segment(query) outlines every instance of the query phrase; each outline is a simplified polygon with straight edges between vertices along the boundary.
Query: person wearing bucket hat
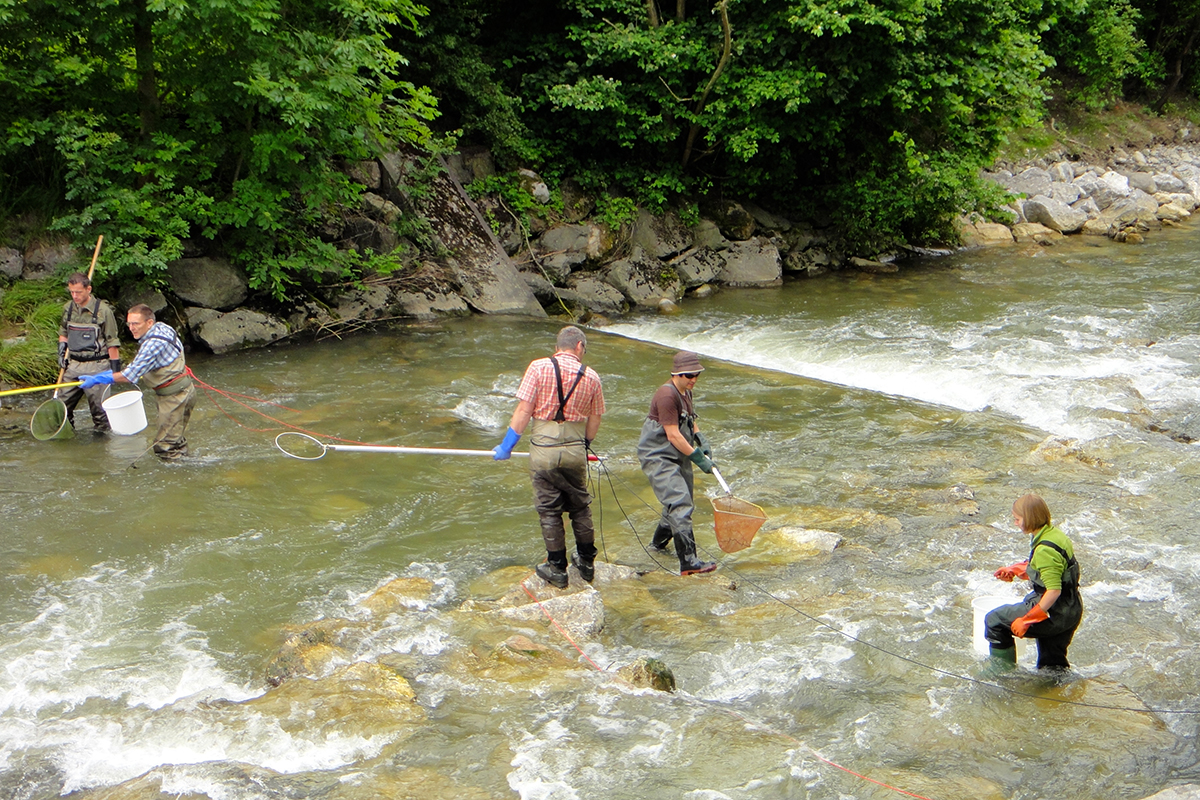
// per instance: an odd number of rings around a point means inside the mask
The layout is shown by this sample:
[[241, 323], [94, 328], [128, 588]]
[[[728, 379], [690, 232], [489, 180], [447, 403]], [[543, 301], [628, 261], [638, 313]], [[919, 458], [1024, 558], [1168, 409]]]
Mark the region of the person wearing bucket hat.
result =
[[153, 446], [155, 454], [167, 461], [187, 455], [188, 449], [185, 433], [195, 401], [195, 389], [185, 363], [183, 343], [174, 329], [162, 322], [157, 322], [153, 310], [144, 304], [138, 304], [127, 311], [127, 324], [133, 336], [139, 343], [139, 349], [133, 360], [123, 372], [108, 371], [84, 378], [83, 389], [93, 385], [141, 382], [145, 387], [154, 391], [157, 399], [158, 425]]
[[567, 588], [569, 580], [563, 513], [569, 516], [576, 547], [572, 560], [584, 580], [591, 582], [594, 576], [594, 562], [597, 551], [590, 507], [591, 499], [587, 486], [587, 452], [599, 429], [605, 408], [601, 381], [595, 370], [580, 363], [588, 342], [582, 330], [574, 326], [567, 326], [558, 331], [555, 355], [529, 363], [517, 391], [518, 404], [503, 441], [494, 450], [494, 460], [507, 460], [526, 427], [530, 427], [530, 470], [535, 502], [547, 555], [546, 562], [535, 567], [537, 575], [556, 588]]
[[716, 563], [698, 560], [691, 518], [694, 508], [693, 464], [709, 474], [713, 468], [710, 446], [698, 429], [692, 391], [703, 368], [696, 353], [681, 350], [674, 357], [670, 380], [658, 389], [652, 398], [648, 415], [643, 425], [637, 448], [640, 465], [662, 507], [661, 515], [650, 546], [663, 553], [673, 538], [682, 576], [706, 573], [716, 570]]
[[[59, 365], [63, 368], [62, 382], [82, 381], [84, 377], [104, 371], [106, 367], [115, 370], [120, 370], [119, 326], [110, 304], [92, 295], [92, 282], [85, 273], [75, 272], [67, 278], [67, 289], [72, 299], [64, 305], [58, 336]], [[59, 396], [66, 409], [66, 418], [74, 428], [74, 412], [81, 399], [86, 396], [95, 431], [99, 433], [110, 431], [109, 421], [102, 404], [105, 392], [104, 386], [95, 386], [89, 389], [73, 386], [62, 390]]]
[[1017, 499], [1012, 510], [1014, 521], [1019, 529], [1032, 538], [1029, 559], [995, 570], [994, 577], [1007, 582], [1017, 579], [1029, 580], [1033, 590], [1019, 603], [1000, 606], [988, 613], [984, 621], [990, 652], [988, 673], [998, 673], [1012, 668], [1016, 665], [1015, 637], [1036, 639], [1038, 646], [1037, 668], [1068, 669], [1067, 650], [1082, 619], [1083, 607], [1080, 592], [1080, 572], [1070, 540], [1051, 521], [1050, 512], [1045, 501], [1039, 495], [1027, 494]]

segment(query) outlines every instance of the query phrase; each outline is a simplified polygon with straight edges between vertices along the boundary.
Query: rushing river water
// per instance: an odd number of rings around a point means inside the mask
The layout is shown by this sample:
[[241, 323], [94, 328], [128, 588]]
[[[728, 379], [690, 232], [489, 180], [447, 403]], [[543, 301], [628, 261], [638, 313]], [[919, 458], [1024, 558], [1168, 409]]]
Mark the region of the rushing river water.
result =
[[[194, 457], [170, 466], [145, 455], [146, 435], [40, 442], [18, 431], [0, 437], [0, 797], [28, 800], [67, 796], [89, 800], [471, 798], [881, 798], [914, 795], [932, 798], [1137, 798], [1198, 778], [1196, 621], [1200, 606], [1197, 536], [1200, 425], [1190, 419], [1200, 397], [1200, 231], [1163, 232], [1139, 248], [1092, 239], [1054, 248], [989, 250], [906, 266], [898, 275], [843, 275], [687, 301], [678, 316], [634, 316], [590, 333], [587, 361], [602, 374], [609, 411], [594, 446], [607, 457], [595, 508], [605, 559], [645, 573], [598, 583], [606, 627], [572, 644], [540, 618], [522, 623], [483, 612], [527, 578], [543, 554], [524, 464], [480, 458], [331, 451], [317, 461], [290, 460], [274, 447], [275, 424], [224, 397], [200, 398], [189, 431]], [[474, 318], [190, 362], [206, 383], [287, 406], [249, 405], [299, 428], [375, 443], [490, 450], [501, 438], [524, 365], [551, 350], [556, 322]], [[681, 346], [700, 352], [707, 366], [695, 394], [720, 467], [738, 495], [764, 507], [771, 519], [751, 548], [725, 558], [715, 576], [681, 579], [661, 569], [643, 549], [658, 514], [633, 452], [648, 401]], [[971, 639], [973, 597], [1020, 591], [990, 577], [996, 567], [1024, 558], [1027, 540], [1011, 527], [1010, 503], [1027, 490], [1041, 493], [1076, 546], [1084, 577], [1085, 618], [1069, 654], [1075, 669], [1061, 682], [1036, 674], [1028, 653], [1019, 673], [988, 686], [969, 679], [981, 663]], [[649, 656], [669, 664], [679, 685], [674, 694], [631, 688], [614, 670]], [[306, 645], [303, 674], [272, 687], [282, 658], [297, 641]], [[832, 552], [799, 545], [788, 533], [804, 527], [841, 536]], [[699, 546], [717, 558], [709, 504], [699, 501]], [[519, 633], [546, 650], [534, 655], [501, 644]], [[698, 490], [716, 496], [713, 479], [698, 474]], [[43, 398], [25, 398], [17, 409], [27, 415]]]

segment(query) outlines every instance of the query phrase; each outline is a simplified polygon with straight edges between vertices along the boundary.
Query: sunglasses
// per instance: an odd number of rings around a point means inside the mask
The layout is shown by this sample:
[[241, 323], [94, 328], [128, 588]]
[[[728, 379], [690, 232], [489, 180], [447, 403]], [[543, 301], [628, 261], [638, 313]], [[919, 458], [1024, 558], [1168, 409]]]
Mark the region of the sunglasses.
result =
[[697, 379], [700, 373], [681, 373], [680, 376], [686, 379]]

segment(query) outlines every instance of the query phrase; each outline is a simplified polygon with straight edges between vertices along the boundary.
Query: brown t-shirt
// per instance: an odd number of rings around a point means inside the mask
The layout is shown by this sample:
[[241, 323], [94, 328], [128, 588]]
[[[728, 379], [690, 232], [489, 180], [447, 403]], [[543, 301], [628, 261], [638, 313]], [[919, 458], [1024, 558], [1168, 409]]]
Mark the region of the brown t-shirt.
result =
[[678, 425], [682, 413], [694, 414], [694, 407], [691, 392], [682, 395], [672, 383], [666, 383], [657, 390], [651, 401], [648, 417], [664, 425]]

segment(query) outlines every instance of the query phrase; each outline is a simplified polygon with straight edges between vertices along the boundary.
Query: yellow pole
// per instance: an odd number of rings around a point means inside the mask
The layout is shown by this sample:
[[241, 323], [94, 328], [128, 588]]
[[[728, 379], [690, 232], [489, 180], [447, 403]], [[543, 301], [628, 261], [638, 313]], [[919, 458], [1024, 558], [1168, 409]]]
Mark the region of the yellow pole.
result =
[[0, 397], [24, 393], [28, 393], [45, 390], [62, 388], [81, 385], [82, 381], [74, 381], [17, 389], [0, 391]]

